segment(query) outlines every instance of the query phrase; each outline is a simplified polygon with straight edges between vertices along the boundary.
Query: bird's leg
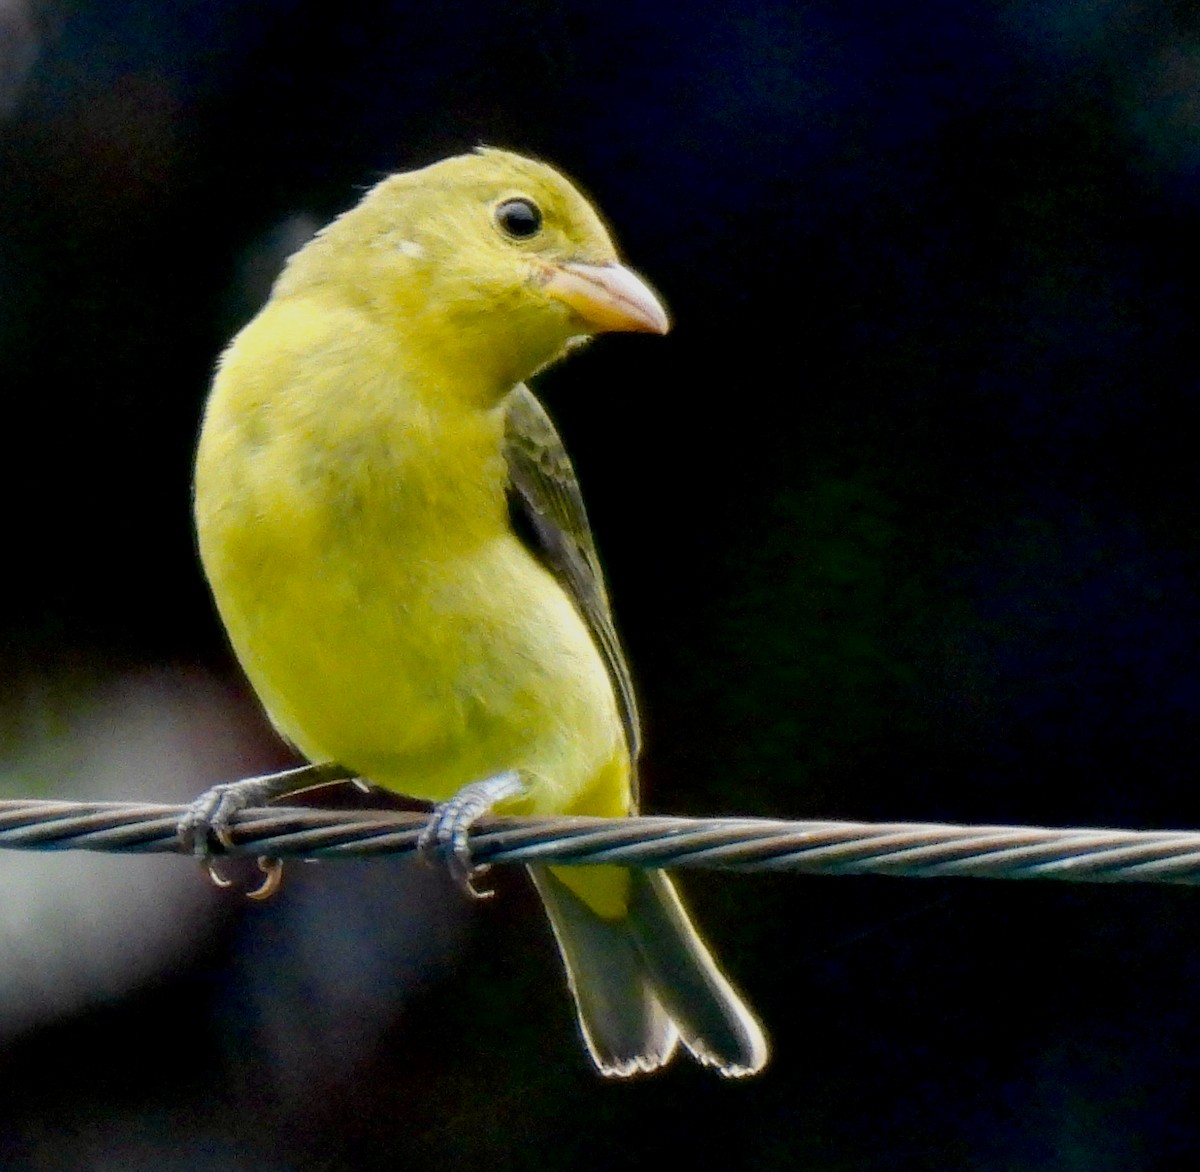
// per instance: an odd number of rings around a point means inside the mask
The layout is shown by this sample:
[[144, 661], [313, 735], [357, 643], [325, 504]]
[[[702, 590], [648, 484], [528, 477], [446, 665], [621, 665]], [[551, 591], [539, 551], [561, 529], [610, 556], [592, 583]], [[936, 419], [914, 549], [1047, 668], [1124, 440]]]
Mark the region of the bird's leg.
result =
[[181, 842], [200, 858], [210, 854], [210, 836], [222, 847], [231, 849], [230, 825], [233, 817], [243, 809], [260, 806], [303, 789], [334, 782], [355, 779], [352, 772], [333, 762], [316, 765], [309, 765], [280, 772], [212, 786], [189, 805], [178, 825], [177, 832]]
[[[213, 840], [226, 850], [233, 846], [230, 830], [232, 819], [243, 809], [262, 805], [300, 790], [340, 781], [357, 781], [352, 772], [334, 763], [321, 763], [228, 783], [214, 785], [189, 804], [177, 827], [177, 835], [183, 846], [204, 863], [211, 879], [217, 886], [228, 887], [231, 883], [220, 875], [211, 861]], [[263, 883], [248, 895], [252, 898], [265, 899], [278, 889], [282, 864], [280, 860], [263, 856], [258, 863], [265, 876]]]
[[473, 881], [488, 869], [486, 865], [477, 866], [472, 862], [469, 841], [469, 831], [474, 823], [501, 802], [525, 794], [529, 786], [518, 771], [507, 771], [489, 778], [468, 784], [450, 799], [436, 806], [418, 841], [418, 853], [429, 863], [444, 862], [457, 885], [472, 898], [489, 898], [493, 892], [476, 888]]

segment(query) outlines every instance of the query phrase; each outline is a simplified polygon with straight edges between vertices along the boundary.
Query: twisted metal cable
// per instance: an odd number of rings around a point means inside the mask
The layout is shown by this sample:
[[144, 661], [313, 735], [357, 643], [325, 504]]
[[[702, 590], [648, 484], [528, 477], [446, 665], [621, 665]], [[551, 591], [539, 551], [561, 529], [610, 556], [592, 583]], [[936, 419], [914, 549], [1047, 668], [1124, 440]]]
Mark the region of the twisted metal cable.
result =
[[[564, 865], [612, 863], [638, 867], [801, 872], [819, 874], [880, 874], [914, 877], [966, 876], [1005, 879], [1053, 879], [1081, 882], [1200, 883], [1200, 832], [900, 823], [651, 817], [617, 819], [582, 817], [523, 818], [486, 816], [473, 827], [469, 840], [476, 863], [531, 863]], [[187, 806], [157, 804], [0, 800], [0, 848], [151, 853], [184, 852], [175, 830]], [[413, 853], [427, 817], [419, 813], [274, 807], [244, 810], [233, 819], [229, 851], [215, 846], [213, 853], [291, 857], [355, 857]]]

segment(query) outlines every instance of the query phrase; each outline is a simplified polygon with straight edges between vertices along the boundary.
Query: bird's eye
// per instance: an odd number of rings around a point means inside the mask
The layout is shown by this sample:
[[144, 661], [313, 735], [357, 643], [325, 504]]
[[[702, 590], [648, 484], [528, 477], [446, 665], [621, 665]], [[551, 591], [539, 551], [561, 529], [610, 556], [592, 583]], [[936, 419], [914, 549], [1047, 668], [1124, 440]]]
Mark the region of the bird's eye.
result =
[[495, 220], [505, 234], [514, 239], [527, 239], [533, 236], [540, 230], [542, 223], [542, 215], [536, 204], [526, 198], [514, 198], [503, 202], [495, 209]]

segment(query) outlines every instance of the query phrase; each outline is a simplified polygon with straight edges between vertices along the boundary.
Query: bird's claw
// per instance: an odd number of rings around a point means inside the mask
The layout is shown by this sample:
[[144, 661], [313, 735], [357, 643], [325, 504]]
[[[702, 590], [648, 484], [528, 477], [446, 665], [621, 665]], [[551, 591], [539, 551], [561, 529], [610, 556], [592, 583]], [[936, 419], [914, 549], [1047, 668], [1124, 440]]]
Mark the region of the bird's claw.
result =
[[227, 889], [233, 886], [233, 881], [222, 875], [216, 865], [215, 861], [210, 858], [201, 858], [200, 862], [208, 877], [211, 883], [215, 886], [222, 889]]
[[475, 885], [475, 880], [489, 869], [486, 865], [477, 866], [472, 862], [469, 838], [469, 831], [472, 824], [487, 811], [488, 805], [481, 799], [465, 792], [436, 807], [418, 840], [417, 851], [428, 866], [445, 865], [454, 883], [469, 897], [475, 899], [487, 899], [495, 893], [490, 889], [481, 889]]
[[[213, 884], [226, 890], [235, 884], [220, 872], [213, 858], [214, 844], [218, 849], [218, 853], [231, 851], [234, 846], [231, 830], [233, 819], [244, 809], [265, 804], [274, 796], [283, 774], [214, 785], [202, 794], [187, 807], [177, 826], [177, 835], [184, 848], [200, 860]], [[258, 859], [258, 866], [264, 877], [259, 885], [246, 893], [248, 898], [264, 901], [279, 889], [282, 879], [282, 861], [264, 856]]]
[[500, 801], [520, 794], [526, 788], [517, 773], [510, 772], [465, 786], [452, 798], [436, 806], [417, 843], [418, 854], [429, 865], [445, 864], [456, 885], [471, 899], [487, 899], [494, 895], [493, 889], [476, 887], [476, 880], [491, 869], [488, 864], [475, 864], [472, 859], [469, 838], [470, 828]]
[[[252, 803], [252, 796], [246, 792], [246, 784], [241, 782], [215, 784], [189, 804], [177, 827], [177, 836], [186, 850], [207, 863], [212, 852], [213, 839], [225, 851], [232, 849], [233, 843], [230, 828], [233, 818]], [[210, 864], [209, 870], [218, 886], [226, 886], [216, 878]]]
[[[261, 901], [271, 898], [281, 888], [283, 876], [283, 860], [270, 856], [259, 856], [255, 862], [264, 877], [257, 887], [245, 892], [246, 898]], [[211, 883], [218, 888], [228, 889], [236, 885], [234, 881], [223, 875], [212, 858], [201, 858], [201, 863]]]
[[246, 897], [251, 900], [262, 901], [270, 898], [281, 888], [283, 877], [283, 860], [270, 856], [259, 856], [256, 861], [258, 867], [264, 877], [258, 887], [246, 892]]

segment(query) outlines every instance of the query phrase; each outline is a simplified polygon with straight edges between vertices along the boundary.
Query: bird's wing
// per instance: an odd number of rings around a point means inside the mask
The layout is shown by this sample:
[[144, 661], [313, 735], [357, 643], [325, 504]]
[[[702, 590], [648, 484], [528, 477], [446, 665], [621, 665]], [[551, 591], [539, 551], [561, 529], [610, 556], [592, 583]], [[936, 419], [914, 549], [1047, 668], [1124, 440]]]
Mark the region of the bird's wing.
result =
[[525, 385], [518, 386], [508, 398], [504, 449], [509, 475], [508, 508], [515, 532], [566, 591], [584, 620], [604, 660], [615, 689], [632, 762], [637, 762], [641, 743], [639, 718], [631, 676], [613, 621], [602, 572], [575, 472], [557, 431], [541, 403]]

